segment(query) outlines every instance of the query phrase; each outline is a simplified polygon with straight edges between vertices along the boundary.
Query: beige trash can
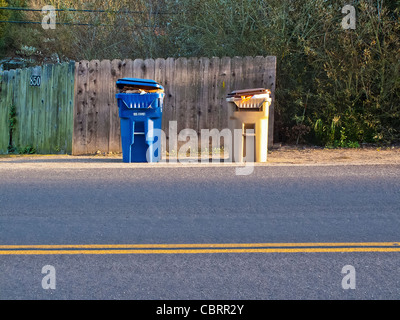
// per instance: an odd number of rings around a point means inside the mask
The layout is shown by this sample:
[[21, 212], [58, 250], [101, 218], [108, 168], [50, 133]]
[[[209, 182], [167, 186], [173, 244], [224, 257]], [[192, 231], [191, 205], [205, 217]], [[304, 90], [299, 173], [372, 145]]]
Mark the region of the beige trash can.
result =
[[[229, 93], [226, 100], [228, 103], [228, 124], [233, 136], [233, 144], [234, 148], [231, 152], [233, 159], [230, 160], [237, 162], [242, 162], [246, 159], [247, 162], [253, 161], [258, 162], [267, 162], [268, 146], [268, 133], [269, 111], [269, 107], [271, 103], [270, 90], [262, 88], [238, 90]], [[254, 154], [246, 157], [246, 140], [254, 143], [253, 148], [248, 149], [254, 150]], [[240, 137], [240, 141], [237, 141], [238, 137], [235, 133], [239, 129], [241, 133]]]

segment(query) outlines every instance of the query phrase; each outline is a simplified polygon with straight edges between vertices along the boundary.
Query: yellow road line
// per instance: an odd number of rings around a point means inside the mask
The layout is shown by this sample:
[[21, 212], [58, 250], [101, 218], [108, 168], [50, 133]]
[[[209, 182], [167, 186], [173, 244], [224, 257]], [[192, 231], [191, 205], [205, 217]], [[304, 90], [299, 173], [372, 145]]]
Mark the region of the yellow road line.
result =
[[100, 255], [123, 254], [196, 254], [219, 253], [320, 253], [339, 252], [343, 253], [350, 252], [400, 252], [400, 248], [374, 248], [360, 247], [358, 248], [281, 248], [259, 249], [190, 249], [156, 250], [158, 249], [150, 250], [8, 250], [0, 251], [0, 255]]
[[178, 254], [223, 253], [313, 253], [336, 252], [400, 252], [400, 246], [398, 242], [365, 242], [363, 243], [260, 243], [216, 244], [129, 244], [125, 245], [121, 244], [112, 244], [62, 245], [0, 245], [0, 255], [65, 255], [90, 254], [94, 255], [117, 254]]
[[398, 246], [400, 249], [400, 242], [371, 242], [351, 243], [347, 243], [342, 243], [231, 243], [209, 244], [203, 244], [199, 243], [195, 244], [87, 244], [53, 245], [0, 245], [0, 250], [5, 249], [112, 249], [153, 248], [228, 248], [249, 248], [272, 247], [272, 248], [279, 247], [380, 247], [394, 247]]

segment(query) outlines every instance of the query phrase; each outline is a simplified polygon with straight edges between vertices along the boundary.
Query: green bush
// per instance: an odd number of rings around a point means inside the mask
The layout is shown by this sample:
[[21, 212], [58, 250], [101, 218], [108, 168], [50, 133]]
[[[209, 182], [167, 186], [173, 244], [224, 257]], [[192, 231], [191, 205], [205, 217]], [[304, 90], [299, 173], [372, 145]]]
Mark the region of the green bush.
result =
[[228, 55], [276, 55], [278, 60], [277, 75], [275, 139], [291, 142], [303, 139], [316, 144], [354, 147], [363, 142], [391, 143], [400, 140], [400, 26], [399, 13], [400, 3], [367, 0], [353, 1], [357, 14], [357, 26], [355, 30], [343, 30], [341, 24], [344, 16], [341, 12], [343, 1], [310, 0], [304, 1], [281, 0], [232, 2], [223, 0], [205, 1], [181, 0], [180, 4], [179, 19], [175, 20], [171, 30], [176, 50], [173, 55], [177, 56]]

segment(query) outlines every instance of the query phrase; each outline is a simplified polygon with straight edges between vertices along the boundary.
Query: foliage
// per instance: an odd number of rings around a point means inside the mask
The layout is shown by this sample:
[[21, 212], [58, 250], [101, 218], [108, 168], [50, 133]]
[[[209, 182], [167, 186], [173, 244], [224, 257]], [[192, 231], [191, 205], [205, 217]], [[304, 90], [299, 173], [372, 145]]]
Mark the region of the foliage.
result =
[[13, 105], [12, 104], [9, 108], [8, 121], [9, 137], [8, 153], [14, 153], [16, 150], [15, 146], [13, 144], [13, 133], [16, 127], [17, 122], [17, 118], [16, 107]]
[[[315, 123], [315, 127], [321, 129], [316, 136], [317, 143], [330, 144], [345, 137], [347, 142], [392, 142], [400, 138], [400, 47], [398, 10], [392, 12], [382, 7], [378, 12], [378, 8], [372, 5], [372, 1], [360, 1], [358, 6], [359, 12], [357, 22], [359, 27], [355, 30], [342, 30], [339, 26], [333, 27], [329, 25], [324, 34], [311, 38], [302, 40], [307, 63], [312, 69], [313, 100], [315, 105], [311, 109], [310, 123]], [[330, 122], [332, 128], [328, 128]]]
[[17, 116], [16, 109], [15, 105], [11, 105], [9, 108], [9, 116], [8, 114], [9, 120], [9, 128], [10, 132], [13, 132], [16, 126], [17, 121], [16, 114]]
[[[3, 55], [14, 53], [24, 41], [29, 39], [29, 32], [26, 32], [26, 26], [17, 27], [17, 25], [12, 23], [8, 24], [4, 23], [0, 23], [0, 53]], [[21, 11], [7, 10], [0, 10], [0, 18], [4, 21], [19, 21], [23, 19], [23, 14]], [[26, 0], [0, 0], [0, 5], [3, 7], [26, 7]]]
[[26, 146], [22, 148], [18, 148], [17, 150], [19, 154], [34, 154], [36, 153], [36, 149], [32, 146]]
[[9, 107], [8, 122], [9, 133], [10, 139], [9, 144], [7, 149], [9, 154], [16, 154], [14, 153], [23, 154], [32, 154], [36, 153], [36, 149], [32, 146], [19, 147], [14, 145], [13, 138], [13, 134], [15, 131], [17, 123], [17, 115], [16, 108], [13, 104]]
[[[3, 21], [7, 21], [9, 18], [9, 12], [5, 10], [0, 10], [0, 20]], [[6, 25], [2, 23], [0, 25], [0, 38], [3, 38], [6, 28]], [[0, 7], [7, 7], [8, 5], [8, 3], [4, 0], [0, 0]]]

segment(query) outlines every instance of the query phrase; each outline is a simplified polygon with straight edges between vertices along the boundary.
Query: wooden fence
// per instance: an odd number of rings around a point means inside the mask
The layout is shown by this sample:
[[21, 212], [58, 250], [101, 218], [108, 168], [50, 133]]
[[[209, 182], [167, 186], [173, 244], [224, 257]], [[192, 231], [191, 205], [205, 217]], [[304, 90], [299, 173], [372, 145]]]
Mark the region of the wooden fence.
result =
[[[226, 97], [228, 93], [236, 89], [257, 88], [262, 87], [271, 89], [274, 102], [274, 98], [276, 71], [276, 57], [225, 57], [223, 58], [199, 58], [115, 60], [104, 60], [82, 61], [76, 63], [74, 128], [73, 143], [73, 154], [88, 154], [98, 152], [121, 152], [119, 116], [115, 97], [116, 91], [115, 83], [119, 78], [128, 77], [153, 79], [163, 85], [166, 92], [163, 109], [163, 129], [168, 139], [168, 129], [169, 121], [177, 121], [177, 131], [187, 128], [195, 129], [199, 134], [202, 129], [217, 129], [221, 130], [228, 127]], [[271, 146], [273, 139], [274, 104], [272, 104], [270, 110], [269, 141]]]
[[9, 118], [10, 108], [14, 105], [16, 112], [16, 124], [12, 134], [12, 145], [18, 149], [31, 148], [38, 153], [72, 153], [74, 90], [75, 63], [64, 63], [57, 65], [48, 64], [41, 67], [36, 67], [6, 71], [0, 73], [0, 154], [6, 154], [10, 140], [10, 134]]
[[[194, 129], [198, 133], [203, 129], [223, 129], [228, 127], [226, 95], [233, 90], [264, 87], [272, 91], [273, 102], [270, 108], [269, 141], [271, 146], [273, 140], [274, 100], [276, 69], [276, 57], [225, 57], [223, 58], [184, 58], [120, 60], [100, 60], [74, 62], [55, 65], [6, 71], [0, 73], [0, 154], [6, 153], [10, 141], [9, 132], [9, 111], [11, 106], [15, 106], [17, 113], [17, 122], [12, 138], [13, 144], [18, 148], [32, 147], [39, 153], [48, 153], [91, 154], [97, 152], [121, 152], [120, 123], [117, 104], [115, 83], [119, 78], [128, 77], [154, 79], [165, 87], [163, 114], [163, 129], [168, 139], [170, 121], [177, 121], [177, 133], [186, 128]], [[40, 86], [35, 82], [40, 77]]]

